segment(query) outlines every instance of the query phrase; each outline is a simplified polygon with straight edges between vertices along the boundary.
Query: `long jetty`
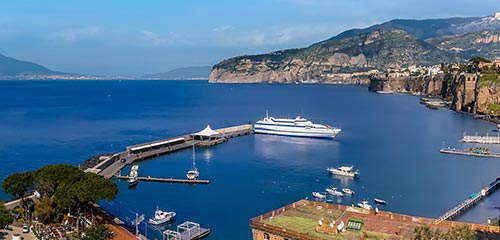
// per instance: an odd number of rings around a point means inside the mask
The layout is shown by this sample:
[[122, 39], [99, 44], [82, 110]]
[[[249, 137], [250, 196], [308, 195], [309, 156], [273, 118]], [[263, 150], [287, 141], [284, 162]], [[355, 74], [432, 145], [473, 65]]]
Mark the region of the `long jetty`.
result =
[[460, 215], [466, 210], [474, 205], [482, 199], [496, 190], [500, 185], [500, 177], [494, 181], [480, 190], [480, 191], [474, 194], [476, 195], [465, 200], [461, 203], [445, 213], [436, 219], [434, 223], [436, 225], [444, 221], [449, 220], [456, 217]]
[[[195, 179], [196, 180], [182, 179], [167, 178], [147, 177], [137, 177], [137, 180], [144, 181], [161, 182], [178, 183], [182, 183], [201, 184], [209, 184], [210, 182], [209, 180]], [[124, 179], [128, 180], [130, 178], [127, 176], [122, 176], [120, 175], [116, 177], [119, 179]]]
[[479, 153], [468, 150], [459, 149], [451, 148], [443, 148], [439, 151], [442, 153], [451, 154], [463, 155], [472, 156], [484, 157], [495, 158], [500, 158], [500, 153], [491, 153], [489, 152]]
[[135, 162], [174, 152], [180, 150], [192, 147], [193, 145], [206, 147], [215, 145], [227, 141], [228, 139], [253, 133], [253, 129], [251, 123], [214, 130], [219, 134], [207, 137], [190, 134], [139, 144], [126, 147], [126, 151], [119, 152], [114, 154], [94, 167], [84, 170], [87, 171], [96, 173], [106, 178], [111, 178], [114, 176], [126, 166]]
[[464, 135], [460, 142], [469, 143], [492, 144], [500, 144], [500, 136], [470, 136]]

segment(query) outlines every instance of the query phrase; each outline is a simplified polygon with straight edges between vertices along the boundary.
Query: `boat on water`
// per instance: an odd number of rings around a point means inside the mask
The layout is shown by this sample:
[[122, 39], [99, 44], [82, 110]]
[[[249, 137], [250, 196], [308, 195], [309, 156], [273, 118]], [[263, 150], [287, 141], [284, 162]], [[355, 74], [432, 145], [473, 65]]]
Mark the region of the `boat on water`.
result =
[[327, 168], [327, 171], [331, 174], [343, 176], [357, 178], [359, 174], [360, 174], [358, 170], [354, 171], [353, 170], [353, 166], [347, 167], [349, 166], [340, 166], [342, 167], [334, 168], [333, 167]]
[[355, 192], [348, 188], [344, 188], [343, 187], [342, 192], [348, 195], [354, 195]]
[[368, 201], [362, 201], [362, 202], [357, 204], [358, 206], [364, 209], [371, 210], [372, 208], [372, 207], [369, 203], [368, 205]]
[[150, 218], [148, 222], [153, 225], [159, 225], [172, 220], [176, 215], [176, 213], [174, 212], [168, 212], [160, 210], [158, 206], [157, 207], [153, 218]]
[[374, 197], [374, 202], [378, 204], [386, 205], [386, 201], [381, 199], [375, 198]]
[[139, 167], [137, 164], [134, 164], [131, 168], [130, 172], [128, 178], [129, 176], [128, 182], [128, 186], [130, 187], [134, 186], [138, 183]]
[[312, 192], [312, 195], [316, 198], [321, 199], [325, 199], [326, 197], [326, 195], [322, 194], [319, 192]]
[[314, 123], [306, 119], [299, 116], [293, 119], [285, 118], [279, 118], [269, 117], [266, 111], [266, 116], [264, 119], [257, 121], [254, 125], [254, 133], [268, 134], [288, 136], [302, 137], [319, 138], [327, 138], [332, 139], [342, 130], [339, 128], [337, 128], [326, 125]]
[[341, 197], [345, 195], [341, 192], [336, 190], [338, 189], [336, 188], [326, 188], [325, 190], [331, 195], [336, 196], [338, 196]]
[[198, 179], [199, 175], [199, 172], [195, 165], [195, 148], [193, 143], [192, 163], [192, 168], [187, 172], [186, 176], [188, 180], [194, 180]]
[[497, 128], [500, 129], [500, 124], [497, 124]]

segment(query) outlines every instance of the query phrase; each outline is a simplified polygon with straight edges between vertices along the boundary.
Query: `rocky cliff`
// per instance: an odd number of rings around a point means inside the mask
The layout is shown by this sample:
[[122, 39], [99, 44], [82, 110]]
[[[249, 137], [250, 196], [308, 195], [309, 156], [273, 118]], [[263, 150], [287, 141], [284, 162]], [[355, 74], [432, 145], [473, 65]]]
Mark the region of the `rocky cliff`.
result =
[[284, 83], [301, 82], [336, 83], [366, 83], [373, 70], [389, 68], [399, 68], [414, 65], [430, 65], [455, 59], [453, 55], [439, 49], [430, 44], [418, 39], [402, 30], [396, 29], [378, 30], [338, 40], [325, 41], [306, 48], [281, 51], [268, 54], [235, 57], [223, 61], [213, 67], [209, 81], [213, 83], [220, 82], [232, 82], [249, 83], [272, 82]]

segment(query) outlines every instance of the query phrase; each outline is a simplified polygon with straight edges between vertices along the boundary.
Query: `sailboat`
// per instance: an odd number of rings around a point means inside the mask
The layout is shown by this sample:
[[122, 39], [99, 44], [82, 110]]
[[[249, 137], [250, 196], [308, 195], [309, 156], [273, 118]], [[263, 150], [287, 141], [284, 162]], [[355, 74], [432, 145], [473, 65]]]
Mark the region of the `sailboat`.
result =
[[199, 175], [199, 173], [195, 165], [195, 147], [193, 143], [192, 164], [192, 168], [187, 172], [186, 176], [188, 180], [194, 180], [198, 179]]

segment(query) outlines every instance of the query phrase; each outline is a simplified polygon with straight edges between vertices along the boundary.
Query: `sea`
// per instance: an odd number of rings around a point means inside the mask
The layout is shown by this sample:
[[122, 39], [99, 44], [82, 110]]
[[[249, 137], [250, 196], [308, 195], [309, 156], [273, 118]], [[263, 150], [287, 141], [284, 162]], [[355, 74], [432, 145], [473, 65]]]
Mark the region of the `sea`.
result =
[[[351, 85], [210, 84], [205, 81], [142, 81], [138, 80], [80, 81], [0, 81], [0, 181], [13, 172], [30, 171], [49, 164], [64, 163], [78, 165], [94, 155], [122, 151], [130, 145], [196, 132], [210, 125], [213, 129], [254, 122], [264, 117], [267, 111], [273, 117], [294, 117], [300, 115], [313, 121], [341, 128], [342, 132], [334, 140], [302, 138], [255, 134], [234, 138], [225, 143], [207, 148], [195, 148], [194, 153], [201, 179], [211, 180], [209, 185], [200, 185], [141, 182], [134, 188], [128, 188], [126, 181], [114, 180], [119, 185], [119, 192], [114, 201], [99, 201], [100, 206], [130, 225], [137, 215], [144, 215], [146, 220], [139, 225], [140, 233], [151, 239], [162, 239], [161, 232], [167, 229], [175, 230], [179, 224], [190, 221], [212, 230], [208, 239], [252, 239], [249, 219], [304, 198], [313, 199], [312, 191], [324, 192], [326, 187], [351, 188], [356, 195], [331, 200], [336, 203], [351, 205], [366, 200], [373, 204], [373, 198], [385, 199], [387, 204], [378, 208], [397, 213], [436, 218], [500, 176], [500, 159], [440, 154], [441, 147], [469, 148], [477, 145], [458, 142], [464, 134], [497, 135], [497, 125], [446, 109], [431, 110], [420, 104], [418, 96], [377, 94], [367, 90], [367, 86]], [[140, 162], [140, 176], [184, 178], [192, 163], [193, 149], [187, 149]], [[481, 223], [500, 215], [500, 191], [496, 191], [460, 217], [458, 221]], [[157, 206], [163, 210], [177, 212], [174, 223], [158, 227], [145, 224]], [[361, 172], [359, 180], [328, 175], [326, 167], [353, 166]], [[493, 152], [500, 152], [500, 145], [488, 145]], [[6, 200], [12, 197], [0, 191], [0, 198]], [[127, 174], [130, 168], [124, 168], [122, 174]]]

